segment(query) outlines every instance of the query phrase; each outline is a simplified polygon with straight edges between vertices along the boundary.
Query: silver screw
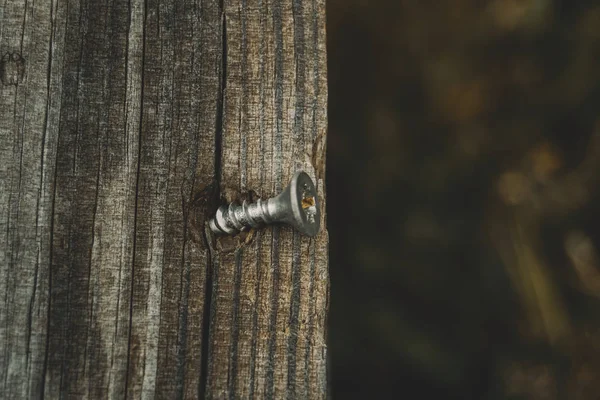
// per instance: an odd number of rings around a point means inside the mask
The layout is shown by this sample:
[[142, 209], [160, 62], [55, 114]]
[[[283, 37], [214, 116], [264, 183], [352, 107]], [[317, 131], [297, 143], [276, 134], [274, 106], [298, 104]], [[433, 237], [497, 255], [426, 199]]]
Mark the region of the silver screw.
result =
[[232, 203], [227, 206], [220, 206], [214, 218], [209, 221], [209, 226], [214, 233], [232, 235], [252, 227], [256, 228], [266, 224], [281, 223], [290, 225], [302, 233], [312, 237], [316, 236], [320, 228], [320, 213], [317, 192], [311, 179], [304, 171], [298, 171], [293, 177], [289, 185], [282, 193], [275, 197], [251, 203], [244, 201], [242, 205]]

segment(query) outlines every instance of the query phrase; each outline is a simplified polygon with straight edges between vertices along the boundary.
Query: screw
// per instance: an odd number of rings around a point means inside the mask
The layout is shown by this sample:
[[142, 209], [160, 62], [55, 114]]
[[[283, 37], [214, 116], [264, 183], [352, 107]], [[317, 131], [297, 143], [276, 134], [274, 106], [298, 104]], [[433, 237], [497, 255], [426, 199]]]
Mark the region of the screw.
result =
[[227, 206], [220, 206], [214, 218], [209, 221], [209, 225], [212, 231], [217, 234], [227, 234], [232, 235], [252, 227], [256, 228], [265, 225], [276, 223], [282, 223], [290, 225], [303, 234], [313, 237], [319, 232], [320, 224], [320, 214], [316, 191], [313, 181], [305, 172], [300, 171], [295, 173], [289, 185], [282, 193], [275, 197], [251, 203], [244, 201], [242, 205], [232, 203]]

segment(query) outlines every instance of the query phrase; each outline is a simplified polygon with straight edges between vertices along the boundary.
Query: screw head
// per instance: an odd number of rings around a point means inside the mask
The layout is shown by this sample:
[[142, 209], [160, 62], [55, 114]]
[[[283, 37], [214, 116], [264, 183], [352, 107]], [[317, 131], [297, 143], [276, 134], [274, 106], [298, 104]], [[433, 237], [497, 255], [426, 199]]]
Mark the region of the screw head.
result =
[[320, 207], [319, 205], [317, 191], [313, 182], [309, 175], [302, 171], [298, 171], [294, 176], [289, 186], [290, 192], [291, 207], [293, 214], [293, 219], [292, 223], [296, 229], [302, 233], [312, 237], [316, 236], [320, 229]]

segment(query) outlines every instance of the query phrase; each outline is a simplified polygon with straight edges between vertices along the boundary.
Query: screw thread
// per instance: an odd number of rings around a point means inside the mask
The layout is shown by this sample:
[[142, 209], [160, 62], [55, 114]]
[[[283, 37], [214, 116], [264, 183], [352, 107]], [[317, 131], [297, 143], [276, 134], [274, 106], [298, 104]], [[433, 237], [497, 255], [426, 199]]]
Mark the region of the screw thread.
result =
[[234, 234], [245, 230], [252, 227], [256, 228], [274, 221], [273, 216], [270, 214], [268, 204], [269, 200], [263, 201], [260, 199], [254, 203], [249, 203], [245, 200], [241, 205], [233, 203], [219, 207], [214, 218], [209, 221], [209, 227], [214, 233], [221, 234]]

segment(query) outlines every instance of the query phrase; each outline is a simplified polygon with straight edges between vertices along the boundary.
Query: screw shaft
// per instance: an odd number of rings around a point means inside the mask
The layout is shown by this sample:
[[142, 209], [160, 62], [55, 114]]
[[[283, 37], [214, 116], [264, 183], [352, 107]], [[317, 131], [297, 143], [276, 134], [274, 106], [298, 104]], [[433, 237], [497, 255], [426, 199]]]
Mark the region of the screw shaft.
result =
[[209, 221], [209, 225], [212, 231], [219, 234], [234, 234], [245, 230], [251, 227], [256, 228], [274, 222], [276, 217], [273, 213], [273, 207], [269, 207], [269, 203], [271, 199], [264, 201], [260, 199], [256, 203], [250, 203], [244, 201], [242, 205], [232, 203], [227, 206], [223, 206], [219, 207], [214, 218]]

